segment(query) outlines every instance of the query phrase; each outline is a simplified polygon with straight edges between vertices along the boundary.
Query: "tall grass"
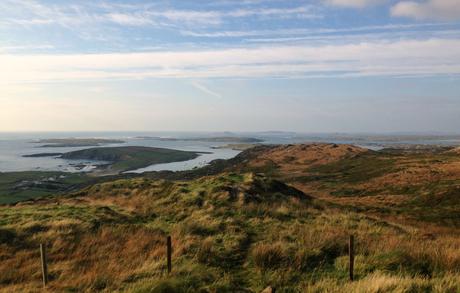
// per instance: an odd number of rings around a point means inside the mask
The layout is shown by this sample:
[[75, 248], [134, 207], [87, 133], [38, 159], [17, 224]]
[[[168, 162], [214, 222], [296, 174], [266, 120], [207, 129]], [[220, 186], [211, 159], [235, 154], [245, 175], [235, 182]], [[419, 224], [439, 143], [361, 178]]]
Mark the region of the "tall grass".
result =
[[[153, 181], [144, 179], [123, 180], [94, 186], [69, 197], [40, 203], [0, 209], [0, 290], [4, 292], [37, 292], [41, 290], [38, 243], [48, 243], [50, 282], [48, 290], [58, 292], [111, 292], [116, 291], [139, 292], [258, 292], [270, 285], [283, 292], [458, 292], [460, 275], [460, 237], [431, 229], [433, 235], [427, 237], [426, 231], [401, 223], [397, 225], [356, 213], [330, 208], [307, 197], [302, 198], [296, 190], [262, 176], [247, 174], [239, 176], [225, 174], [186, 182]], [[347, 239], [350, 232], [356, 236], [356, 282], [349, 283], [347, 277]], [[171, 235], [173, 240], [173, 273], [166, 275], [166, 235]]]

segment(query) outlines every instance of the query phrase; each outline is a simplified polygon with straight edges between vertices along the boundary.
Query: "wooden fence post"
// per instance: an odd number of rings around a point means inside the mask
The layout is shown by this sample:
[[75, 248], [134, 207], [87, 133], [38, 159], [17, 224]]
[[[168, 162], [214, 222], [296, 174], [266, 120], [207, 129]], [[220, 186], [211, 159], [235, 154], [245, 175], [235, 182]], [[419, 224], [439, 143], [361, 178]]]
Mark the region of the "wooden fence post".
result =
[[41, 263], [42, 275], [43, 282], [43, 286], [46, 287], [48, 282], [48, 273], [47, 262], [46, 251], [46, 247], [44, 244], [40, 244]]
[[172, 245], [171, 236], [168, 236], [167, 239], [167, 266], [168, 274], [171, 273], [172, 269]]
[[354, 236], [352, 235], [350, 235], [349, 240], [349, 275], [350, 281], [353, 281], [354, 279], [354, 260], [355, 256], [354, 245]]

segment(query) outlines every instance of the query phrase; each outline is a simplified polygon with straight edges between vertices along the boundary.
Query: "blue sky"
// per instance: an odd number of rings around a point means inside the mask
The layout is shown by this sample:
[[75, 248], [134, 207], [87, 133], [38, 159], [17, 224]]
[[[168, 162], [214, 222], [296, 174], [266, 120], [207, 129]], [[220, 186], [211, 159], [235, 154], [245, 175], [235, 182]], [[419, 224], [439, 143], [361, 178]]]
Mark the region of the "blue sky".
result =
[[0, 131], [162, 130], [243, 131], [284, 130], [306, 132], [359, 132], [430, 131], [459, 132], [460, 114], [460, 2], [456, 0], [369, 0], [279, 1], [275, 0], [153, 1], [97, 1], [1, 0], [0, 5]]

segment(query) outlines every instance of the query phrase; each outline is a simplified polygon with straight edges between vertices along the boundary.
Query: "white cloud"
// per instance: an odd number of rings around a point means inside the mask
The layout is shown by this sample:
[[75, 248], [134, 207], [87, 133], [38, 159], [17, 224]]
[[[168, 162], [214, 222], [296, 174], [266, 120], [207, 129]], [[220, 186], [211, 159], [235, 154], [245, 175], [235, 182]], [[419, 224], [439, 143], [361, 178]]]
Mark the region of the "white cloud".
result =
[[420, 20], [424, 20], [428, 19], [433, 20], [441, 20], [445, 21], [454, 20], [460, 20], [460, 2], [457, 0], [430, 0], [421, 2], [409, 1], [403, 1], [398, 3], [391, 8], [391, 15], [399, 17], [406, 17], [415, 19]]
[[326, 0], [326, 3], [330, 5], [344, 7], [359, 8], [363, 8], [365, 7], [374, 5], [379, 4], [385, 1], [386, 0]]
[[214, 97], [221, 98], [222, 98], [222, 95], [210, 89], [206, 86], [201, 83], [194, 81], [195, 82], [191, 82], [190, 84], [197, 89], [205, 93]]
[[86, 54], [64, 55], [22, 55], [0, 54], [0, 82], [9, 83], [69, 81], [156, 78], [242, 78], [275, 77], [288, 78], [301, 77], [336, 76], [390, 76], [460, 74], [460, 39], [430, 39], [424, 40], [377, 41], [361, 43], [314, 46], [310, 45], [284, 46], [268, 46], [232, 49], [221, 49], [197, 51], [128, 53]]
[[226, 12], [220, 11], [171, 10], [166, 10], [162, 11], [156, 10], [148, 10], [136, 13], [131, 12], [127, 13], [114, 13], [108, 14], [108, 20], [119, 24], [136, 26], [141, 25], [167, 24], [167, 22], [191, 25], [191, 24], [206, 25], [219, 25], [228, 18], [264, 17], [279, 18], [320, 18], [321, 16], [313, 12], [312, 7], [308, 6], [302, 6], [293, 8], [275, 8], [269, 9], [263, 8], [230, 10]]
[[52, 45], [46, 44], [40, 45], [36, 44], [38, 45], [14, 45], [4, 46], [0, 46], [0, 52], [4, 51], [7, 52], [15, 51], [32, 50], [49, 50], [54, 49], [56, 48]]

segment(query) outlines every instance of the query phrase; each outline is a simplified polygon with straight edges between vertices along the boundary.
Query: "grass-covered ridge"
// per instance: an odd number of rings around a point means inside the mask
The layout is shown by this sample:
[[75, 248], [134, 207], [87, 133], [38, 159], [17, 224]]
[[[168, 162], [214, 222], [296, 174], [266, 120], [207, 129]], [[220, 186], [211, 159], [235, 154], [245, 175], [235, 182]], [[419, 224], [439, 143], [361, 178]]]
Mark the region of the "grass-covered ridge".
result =
[[[36, 203], [0, 208], [0, 287], [7, 292], [16, 291], [36, 291], [41, 287], [39, 269], [37, 243], [48, 242], [51, 277], [50, 291], [161, 292], [259, 292], [268, 285], [275, 287], [280, 292], [342, 292], [345, 287], [349, 292], [374, 286], [382, 292], [392, 292], [399, 288], [413, 291], [455, 292], [460, 289], [458, 284], [460, 259], [459, 240], [455, 235], [438, 235], [434, 238], [425, 235], [428, 231], [375, 219], [364, 215], [332, 208], [285, 184], [261, 174], [249, 173], [226, 173], [188, 181], [151, 180], [146, 178], [126, 179], [98, 184], [61, 198], [45, 199]], [[347, 237], [351, 232], [357, 236], [356, 283], [350, 285], [347, 280]], [[173, 240], [173, 272], [169, 277], [165, 273], [165, 235], [171, 235]]]
[[355, 211], [377, 213], [381, 216], [403, 218], [416, 222], [427, 222], [456, 227], [460, 225], [460, 158], [457, 148], [437, 147], [386, 149], [379, 151], [372, 151], [349, 145], [325, 144], [310, 144], [308, 145], [287, 145], [267, 147], [257, 147], [246, 152], [244, 160], [225, 169], [240, 172], [250, 171], [263, 172], [290, 184], [301, 190], [321, 199]]

